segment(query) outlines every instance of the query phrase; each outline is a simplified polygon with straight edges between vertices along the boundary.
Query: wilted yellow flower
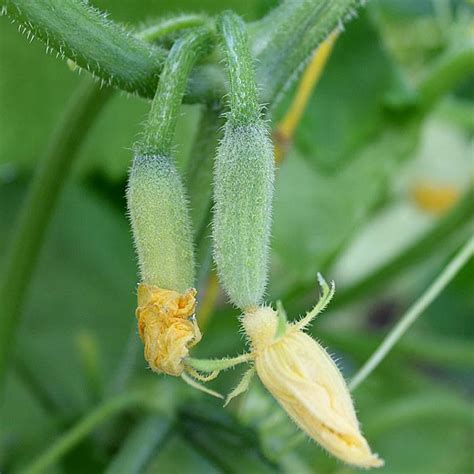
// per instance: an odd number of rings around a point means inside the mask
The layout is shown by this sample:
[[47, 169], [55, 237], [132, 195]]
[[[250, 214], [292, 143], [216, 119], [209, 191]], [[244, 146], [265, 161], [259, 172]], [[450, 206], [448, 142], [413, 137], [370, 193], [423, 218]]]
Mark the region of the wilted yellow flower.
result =
[[300, 428], [332, 454], [350, 464], [361, 467], [377, 467], [383, 465], [383, 461], [371, 452], [367, 442], [361, 434], [351, 398], [345, 382], [335, 363], [323, 348], [313, 339], [301, 330], [300, 324], [287, 324], [279, 337], [275, 337], [279, 322], [277, 312], [269, 307], [264, 307], [243, 316], [243, 326], [251, 342], [256, 371], [261, 381]]
[[202, 337], [194, 316], [196, 301], [195, 302], [196, 289], [189, 289], [183, 295], [171, 290], [167, 290], [143, 283], [138, 286], [138, 307], [136, 311], [139, 333], [144, 345], [144, 355], [150, 366], [155, 372], [164, 373], [175, 376], [180, 376], [185, 368], [183, 362], [189, 353], [189, 348], [198, 343]]

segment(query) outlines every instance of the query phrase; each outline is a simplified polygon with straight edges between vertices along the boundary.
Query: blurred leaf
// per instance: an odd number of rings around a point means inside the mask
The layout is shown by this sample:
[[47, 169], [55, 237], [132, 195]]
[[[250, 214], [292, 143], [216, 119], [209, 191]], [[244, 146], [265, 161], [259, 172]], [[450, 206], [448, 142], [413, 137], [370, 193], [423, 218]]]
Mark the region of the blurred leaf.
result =
[[400, 81], [397, 70], [387, 55], [377, 32], [369, 20], [366, 13], [362, 11], [356, 21], [351, 21], [338, 39], [323, 75], [310, 100], [301, 123], [297, 130], [295, 143], [302, 156], [319, 169], [334, 171], [356, 156], [358, 150], [388, 124], [384, 104], [386, 96]]
[[366, 426], [366, 430], [373, 435], [383, 436], [385, 432], [391, 430], [408, 422], [413, 422], [413, 420], [423, 420], [438, 419], [442, 422], [447, 421], [454, 421], [458, 423], [465, 423], [467, 427], [474, 422], [474, 414], [471, 409], [470, 404], [457, 396], [439, 391], [439, 393], [430, 393], [422, 392], [415, 395], [404, 397], [391, 403], [386, 406], [382, 406], [370, 413]]
[[187, 407], [180, 412], [180, 425], [186, 439], [192, 443], [195, 448], [204, 453], [224, 472], [249, 472], [257, 474], [264, 473], [280, 472], [278, 466], [266, 458], [260, 449], [257, 434], [252, 430], [242, 426], [224, 410], [216, 410], [216, 403], [204, 403]]
[[156, 449], [158, 445], [164, 441], [170, 430], [170, 422], [162, 417], [151, 415], [140, 420], [123, 443], [118, 453], [114, 458], [111, 464], [107, 467], [106, 474], [137, 474], [142, 472], [152, 454]]
[[375, 447], [385, 460], [386, 466], [378, 471], [382, 473], [389, 473], [424, 474], [428, 472], [435, 472], [441, 474], [460, 473], [468, 473], [472, 469], [470, 450], [471, 427], [448, 420], [441, 420], [435, 418], [422, 422], [418, 420], [406, 423], [393, 429], [377, 439]]
[[[83, 410], [90, 400], [87, 394], [87, 377], [82, 372], [81, 358], [75, 343], [77, 335], [85, 331], [99, 341], [100, 365], [108, 376], [114, 371], [128, 336], [130, 321], [134, 319], [134, 290], [136, 283], [135, 261], [127, 223], [124, 216], [118, 214], [99, 199], [75, 186], [69, 186], [55, 215], [32, 285], [25, 308], [25, 317], [17, 340], [16, 355], [62, 410], [69, 417]], [[26, 426], [19, 421], [25, 412], [12, 385], [8, 389], [10, 394], [2, 408], [2, 415], [8, 414], [10, 418], [8, 435], [17, 442], [25, 437], [40, 436], [42, 445], [51, 439], [40, 423]], [[20, 200], [16, 197], [8, 201], [0, 201], [0, 215], [10, 217], [8, 221], [2, 218], [0, 235], [6, 238], [5, 226], [10, 229], [11, 216], [16, 214], [15, 207], [9, 207]], [[21, 195], [23, 189], [15, 183], [0, 186], [2, 195]]]
[[0, 118], [0, 164], [9, 163], [22, 167], [36, 163], [45, 147], [67, 100], [78, 83], [80, 79], [69, 70], [65, 62], [58, 59], [53, 54], [46, 54], [44, 45], [38, 41], [28, 42], [26, 36], [20, 34], [15, 24], [11, 24], [6, 17], [0, 17], [0, 107], [1, 111]]
[[416, 140], [416, 128], [414, 127], [401, 134], [395, 129], [387, 129], [376, 142], [371, 143], [358, 152], [351, 162], [331, 176], [325, 176], [318, 172], [295, 151], [284, 162], [277, 177], [274, 207], [273, 247], [275, 276], [272, 280], [270, 295], [281, 296], [290, 287], [302, 282], [309, 282], [315, 279], [316, 272], [322, 270], [354, 233], [369, 217], [390, 191], [389, 181], [400, 162], [412, 149]]
[[201, 453], [192, 445], [178, 435], [171, 437], [163, 448], [156, 456], [144, 474], [168, 473], [171, 474], [217, 474], [223, 472], [219, 468], [212, 463], [212, 461], [206, 458], [205, 454]]
[[35, 393], [30, 392], [30, 387], [25, 385], [21, 379], [15, 373], [10, 373], [8, 379], [0, 416], [0, 472], [6, 472], [7, 467], [17, 466], [32, 458], [30, 457], [37, 452], [37, 446], [42, 444], [44, 439], [53, 439], [57, 434], [57, 421], [51, 415], [38, 401]]

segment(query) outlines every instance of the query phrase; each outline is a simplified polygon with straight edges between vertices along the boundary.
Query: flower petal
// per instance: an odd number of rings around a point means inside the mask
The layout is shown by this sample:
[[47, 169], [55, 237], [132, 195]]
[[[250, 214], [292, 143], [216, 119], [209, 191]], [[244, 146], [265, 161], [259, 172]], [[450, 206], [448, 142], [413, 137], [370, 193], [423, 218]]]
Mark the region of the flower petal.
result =
[[195, 306], [196, 289], [190, 289], [182, 295], [174, 291], [161, 289], [141, 282], [138, 289], [138, 307], [136, 312], [140, 337], [144, 344], [144, 355], [150, 366], [155, 372], [162, 372], [175, 376], [181, 375], [184, 369], [184, 359], [189, 355], [189, 348], [200, 340], [201, 334], [196, 322], [192, 318]]
[[[347, 463], [362, 467], [375, 467], [383, 465], [383, 461], [371, 452], [367, 442], [360, 432], [358, 422], [348, 388], [335, 363], [323, 348], [315, 340], [292, 325], [288, 325], [287, 334], [270, 344], [264, 347], [259, 336], [259, 347], [255, 354], [255, 365], [258, 375], [263, 383], [298, 426], [328, 451]], [[252, 320], [252, 332], [260, 336], [262, 332], [255, 329], [259, 315], [257, 313], [249, 316]], [[262, 320], [262, 325], [269, 326], [269, 315], [265, 314]]]

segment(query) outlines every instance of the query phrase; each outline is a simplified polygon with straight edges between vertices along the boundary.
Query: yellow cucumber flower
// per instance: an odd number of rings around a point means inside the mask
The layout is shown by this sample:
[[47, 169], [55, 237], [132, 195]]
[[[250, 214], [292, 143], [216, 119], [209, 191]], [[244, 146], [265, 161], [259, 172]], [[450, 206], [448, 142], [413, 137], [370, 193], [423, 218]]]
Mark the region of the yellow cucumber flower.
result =
[[291, 323], [287, 322], [285, 311], [279, 302], [277, 311], [270, 307], [264, 307], [248, 310], [243, 316], [241, 321], [251, 347], [251, 352], [231, 359], [209, 360], [187, 359], [184, 364], [202, 372], [217, 372], [245, 362], [253, 362], [253, 366], [246, 372], [238, 385], [227, 397], [226, 404], [233, 398], [247, 390], [255, 371], [262, 382], [286, 412], [301, 429], [330, 453], [348, 464], [364, 468], [379, 467], [385, 463], [378, 456], [372, 453], [366, 440], [361, 433], [351, 397], [343, 377], [333, 360], [320, 344], [303, 331], [311, 322], [328, 304], [334, 293], [334, 282], [330, 287], [322, 277], [317, 275], [323, 292], [321, 298], [314, 308], [301, 320]]
[[181, 294], [175, 291], [162, 289], [156, 286], [140, 283], [138, 290], [138, 306], [136, 312], [140, 337], [144, 345], [144, 356], [152, 370], [159, 373], [164, 373], [175, 376], [180, 376], [185, 368], [183, 361], [189, 354], [189, 348], [201, 341], [201, 334], [194, 316], [196, 302], [195, 298], [196, 290], [192, 288]]
[[261, 381], [293, 420], [304, 432], [332, 454], [347, 463], [365, 468], [382, 466], [384, 462], [371, 452], [369, 445], [361, 433], [349, 391], [345, 382], [335, 363], [321, 345], [303, 331], [299, 323], [286, 325], [281, 336], [275, 337], [278, 326], [278, 313], [270, 307], [265, 307], [244, 316], [243, 323], [246, 333], [250, 339], [254, 357], [255, 369]]

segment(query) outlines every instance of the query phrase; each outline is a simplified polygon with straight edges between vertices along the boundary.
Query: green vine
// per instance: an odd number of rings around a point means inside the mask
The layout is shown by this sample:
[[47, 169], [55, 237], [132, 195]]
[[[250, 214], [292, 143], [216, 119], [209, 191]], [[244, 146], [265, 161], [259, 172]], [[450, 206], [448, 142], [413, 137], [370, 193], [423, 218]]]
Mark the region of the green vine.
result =
[[[61, 56], [68, 58], [106, 83], [128, 92], [138, 94], [148, 98], [153, 97], [166, 54], [163, 48], [149, 44], [143, 40], [143, 35], [135, 36], [86, 3], [73, 0], [4, 0], [7, 14], [28, 37], [37, 37], [46, 44], [48, 50], [54, 50]], [[257, 84], [266, 86], [261, 98], [265, 103], [272, 103], [296, 78], [313, 51], [338, 24], [350, 17], [359, 2], [355, 0], [305, 0], [300, 2], [285, 0], [262, 20], [251, 25], [252, 43], [252, 52], [257, 61]], [[219, 65], [209, 64], [197, 69], [191, 81], [186, 100], [190, 102], [207, 102], [223, 96], [226, 90], [225, 75]], [[181, 23], [185, 28], [197, 23], [195, 18], [189, 18]], [[154, 26], [143, 31], [152, 36], [157, 35]]]
[[474, 238], [470, 237], [441, 273], [420, 297], [408, 310], [400, 319], [396, 325], [392, 328], [387, 336], [366, 362], [353, 377], [349, 383], [349, 387], [352, 391], [359, 386], [375, 369], [383, 360], [398, 341], [423, 312], [452, 280], [463, 266], [467, 263], [474, 253]]
[[54, 50], [62, 56], [69, 58], [82, 68], [87, 70], [107, 84], [121, 88], [128, 92], [135, 93], [146, 96], [152, 96], [155, 91], [159, 73], [166, 53], [163, 49], [149, 44], [135, 37], [123, 28], [108, 19], [105, 15], [86, 3], [73, 0], [13, 0], [7, 2], [7, 14], [19, 24], [19, 28], [28, 36], [37, 37], [46, 44], [47, 51]]

